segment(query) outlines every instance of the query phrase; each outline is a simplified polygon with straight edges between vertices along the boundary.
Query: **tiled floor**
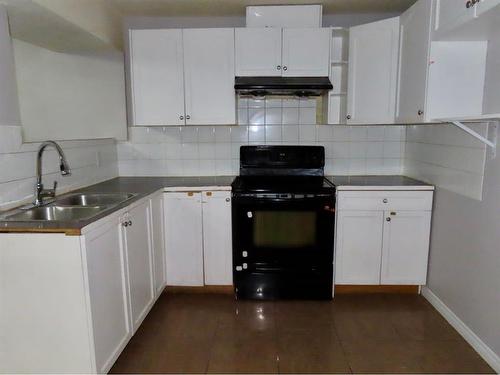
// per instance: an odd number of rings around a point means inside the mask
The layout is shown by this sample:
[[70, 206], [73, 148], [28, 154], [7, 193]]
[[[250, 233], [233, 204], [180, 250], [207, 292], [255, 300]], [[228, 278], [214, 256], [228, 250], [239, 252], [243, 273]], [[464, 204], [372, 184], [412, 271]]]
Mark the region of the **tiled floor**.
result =
[[332, 301], [278, 301], [274, 302], [236, 301], [230, 295], [184, 294], [163, 294], [121, 355], [112, 369], [113, 373], [348, 373], [493, 373], [493, 371], [461, 337], [422, 297], [414, 295], [339, 295]]

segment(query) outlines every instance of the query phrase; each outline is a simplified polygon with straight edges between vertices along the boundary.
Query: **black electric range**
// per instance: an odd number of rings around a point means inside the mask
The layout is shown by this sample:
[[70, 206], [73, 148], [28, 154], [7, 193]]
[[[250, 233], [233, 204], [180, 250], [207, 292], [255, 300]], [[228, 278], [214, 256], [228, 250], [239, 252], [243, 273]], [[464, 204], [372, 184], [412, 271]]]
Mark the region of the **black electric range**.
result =
[[240, 150], [240, 176], [236, 177], [232, 185], [233, 271], [236, 298], [265, 299], [331, 299], [333, 283], [333, 253], [335, 206], [335, 186], [324, 177], [324, 148], [319, 146], [242, 146]]

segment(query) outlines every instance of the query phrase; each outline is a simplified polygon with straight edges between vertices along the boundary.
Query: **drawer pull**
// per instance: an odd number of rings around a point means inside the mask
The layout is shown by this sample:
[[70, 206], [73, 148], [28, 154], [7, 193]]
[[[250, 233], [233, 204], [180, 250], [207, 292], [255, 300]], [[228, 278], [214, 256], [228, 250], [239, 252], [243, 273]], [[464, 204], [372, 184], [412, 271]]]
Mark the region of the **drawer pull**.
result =
[[386, 219], [387, 222], [390, 222], [391, 220], [390, 216], [389, 218], [388, 216]]
[[388, 203], [388, 199], [386, 198], [384, 198], [383, 201], [383, 203]]
[[396, 212], [391, 212], [390, 215], [395, 216], [396, 216]]
[[212, 197], [212, 192], [206, 192], [206, 196], [210, 197], [211, 195]]

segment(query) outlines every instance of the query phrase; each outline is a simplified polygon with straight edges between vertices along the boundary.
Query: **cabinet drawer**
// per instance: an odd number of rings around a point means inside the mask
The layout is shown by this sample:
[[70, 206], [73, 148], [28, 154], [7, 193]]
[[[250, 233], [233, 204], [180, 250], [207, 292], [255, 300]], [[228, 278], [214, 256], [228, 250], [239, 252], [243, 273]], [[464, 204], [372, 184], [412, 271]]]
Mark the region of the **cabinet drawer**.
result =
[[338, 192], [337, 209], [340, 210], [425, 210], [432, 210], [433, 191], [344, 191]]

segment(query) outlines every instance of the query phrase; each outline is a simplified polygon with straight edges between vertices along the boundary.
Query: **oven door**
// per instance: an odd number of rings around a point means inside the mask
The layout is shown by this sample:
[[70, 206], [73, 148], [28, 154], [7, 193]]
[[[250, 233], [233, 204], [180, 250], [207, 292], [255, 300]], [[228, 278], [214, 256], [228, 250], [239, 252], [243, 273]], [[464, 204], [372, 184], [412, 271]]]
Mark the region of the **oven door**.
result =
[[[241, 287], [255, 280], [255, 285], [248, 286], [255, 295], [257, 284], [267, 285], [271, 298], [283, 296], [284, 290], [275, 290], [271, 292], [270, 287], [280, 289], [279, 285], [285, 283], [296, 291], [300, 285], [305, 286], [319, 282], [330, 288], [328, 293], [331, 297], [331, 288], [333, 264], [334, 218], [335, 199], [333, 193], [299, 198], [290, 195], [286, 198], [249, 196], [233, 196], [233, 269], [236, 288]], [[316, 288], [318, 285], [310, 285], [310, 289]]]

